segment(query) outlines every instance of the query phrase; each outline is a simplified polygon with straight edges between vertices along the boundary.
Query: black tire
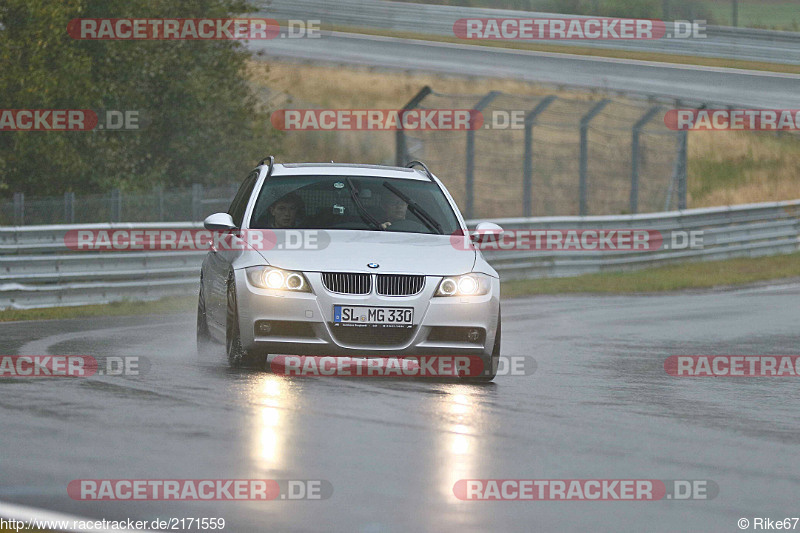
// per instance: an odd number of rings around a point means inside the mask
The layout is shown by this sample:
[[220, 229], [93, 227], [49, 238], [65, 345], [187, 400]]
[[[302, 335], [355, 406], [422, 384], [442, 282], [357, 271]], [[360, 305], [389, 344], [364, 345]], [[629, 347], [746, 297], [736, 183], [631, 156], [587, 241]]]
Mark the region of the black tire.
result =
[[201, 361], [208, 359], [213, 352], [214, 342], [208, 327], [205, 300], [202, 287], [202, 280], [198, 299], [197, 318], [196, 337], [197, 359]]
[[226, 352], [229, 365], [233, 368], [238, 368], [244, 366], [252, 366], [258, 363], [258, 358], [244, 349], [241, 342], [235, 284], [232, 273], [228, 280], [227, 297], [226, 330]]
[[499, 364], [501, 344], [501, 317], [499, 314], [494, 344], [490, 355], [481, 357], [482, 361], [483, 371], [479, 376], [461, 376], [461, 380], [467, 382], [480, 383], [491, 382], [496, 376]]

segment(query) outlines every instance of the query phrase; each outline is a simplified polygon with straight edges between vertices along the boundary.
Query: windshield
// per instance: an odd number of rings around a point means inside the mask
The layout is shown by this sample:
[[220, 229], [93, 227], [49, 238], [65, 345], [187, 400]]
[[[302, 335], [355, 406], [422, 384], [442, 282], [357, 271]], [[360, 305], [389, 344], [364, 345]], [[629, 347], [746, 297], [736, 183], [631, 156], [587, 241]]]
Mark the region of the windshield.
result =
[[437, 184], [429, 181], [394, 179], [377, 177], [317, 176], [296, 176], [292, 177], [269, 177], [259, 193], [251, 219], [250, 227], [254, 229], [289, 229], [293, 228], [334, 230], [340, 229], [438, 234], [450, 235], [460, 230], [457, 219], [445, 196]]

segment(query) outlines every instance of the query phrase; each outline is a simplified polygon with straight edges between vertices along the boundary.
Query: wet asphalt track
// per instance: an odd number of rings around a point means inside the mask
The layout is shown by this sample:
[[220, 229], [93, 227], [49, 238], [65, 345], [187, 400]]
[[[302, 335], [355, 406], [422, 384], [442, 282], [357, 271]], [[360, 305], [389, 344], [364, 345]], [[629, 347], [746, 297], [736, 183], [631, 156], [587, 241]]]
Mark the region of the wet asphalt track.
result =
[[[148, 375], [132, 378], [0, 380], [0, 500], [95, 518], [224, 517], [227, 531], [588, 531], [737, 531], [738, 518], [798, 516], [800, 428], [798, 378], [685, 379], [666, 376], [662, 362], [670, 354], [798, 354], [800, 284], [735, 291], [652, 296], [544, 297], [504, 301], [504, 355], [533, 355], [539, 366], [534, 376], [505, 376], [486, 386], [427, 381], [283, 377], [256, 370], [231, 371], [222, 361], [200, 365], [194, 359], [194, 317], [187, 315], [0, 324], [1, 354], [145, 355], [153, 363]], [[720, 495], [711, 501], [601, 502], [460, 502], [451, 489], [460, 478], [588, 478], [711, 479], [719, 485]], [[222, 478], [322, 479], [332, 482], [333, 496], [325, 501], [215, 502], [81, 502], [68, 499], [67, 482], [80, 479], [185, 479]]]

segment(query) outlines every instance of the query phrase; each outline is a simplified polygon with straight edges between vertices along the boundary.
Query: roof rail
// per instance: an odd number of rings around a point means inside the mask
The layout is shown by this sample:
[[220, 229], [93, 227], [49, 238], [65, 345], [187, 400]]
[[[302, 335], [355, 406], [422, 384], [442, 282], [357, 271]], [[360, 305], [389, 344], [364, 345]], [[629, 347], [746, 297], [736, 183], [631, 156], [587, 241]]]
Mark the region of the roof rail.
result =
[[407, 168], [413, 168], [414, 166], [418, 166], [422, 167], [425, 171], [428, 177], [431, 182], [435, 182], [435, 181], [431, 172], [428, 168], [423, 162], [418, 160], [413, 160], [415, 161], [412, 161], [407, 164]]
[[267, 161], [269, 161], [269, 165], [267, 174], [266, 178], [267, 177], [271, 176], [273, 170], [275, 158], [271, 155], [264, 158], [260, 161], [259, 162], [257, 166], [261, 166], [262, 165]]

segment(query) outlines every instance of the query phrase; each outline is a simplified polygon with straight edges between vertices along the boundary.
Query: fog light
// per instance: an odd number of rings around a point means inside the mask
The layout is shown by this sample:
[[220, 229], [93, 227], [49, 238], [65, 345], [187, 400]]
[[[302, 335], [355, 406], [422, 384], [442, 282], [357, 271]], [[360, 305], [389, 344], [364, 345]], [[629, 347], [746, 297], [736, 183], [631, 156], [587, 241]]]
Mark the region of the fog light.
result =
[[467, 335], [467, 340], [470, 342], [477, 342], [480, 338], [481, 334], [480, 330], [476, 329], [470, 329]]
[[258, 335], [265, 336], [270, 334], [272, 327], [270, 323], [266, 321], [258, 321], [256, 324], [256, 330]]

